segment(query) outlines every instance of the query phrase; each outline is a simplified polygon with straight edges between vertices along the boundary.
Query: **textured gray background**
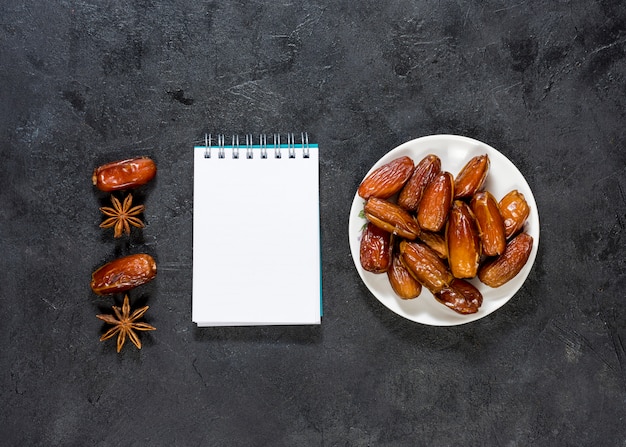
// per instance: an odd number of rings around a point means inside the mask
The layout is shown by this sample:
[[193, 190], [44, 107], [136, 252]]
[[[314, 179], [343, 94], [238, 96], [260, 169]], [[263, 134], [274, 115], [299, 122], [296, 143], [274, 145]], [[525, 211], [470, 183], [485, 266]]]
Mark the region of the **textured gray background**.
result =
[[[42, 446], [486, 446], [626, 446], [625, 300], [626, 142], [626, 8], [620, 0], [506, 1], [225, 1], [159, 0], [30, 2], [3, 0], [0, 9], [0, 244], [0, 444]], [[361, 283], [349, 253], [347, 230], [349, 206], [361, 177], [386, 151], [411, 138], [438, 133], [460, 134], [482, 140], [504, 153], [522, 170], [535, 194], [541, 221], [541, 243], [536, 263], [526, 284], [505, 308], [473, 324], [448, 328], [425, 327], [397, 317], [381, 305]], [[320, 147], [324, 321], [320, 327], [196, 328], [190, 316], [192, 245], [192, 143], [206, 132], [282, 132], [307, 130]], [[92, 269], [117, 256], [147, 250], [159, 264], [158, 278], [133, 296], [151, 307], [145, 318], [159, 329], [142, 335], [143, 350], [128, 346], [117, 356], [113, 342], [98, 342], [103, 326], [94, 316], [110, 307], [112, 299], [95, 297], [88, 286]], [[119, 242], [98, 228], [102, 199], [90, 184], [91, 169], [103, 162], [138, 154], [152, 155], [159, 165], [158, 180], [142, 191], [147, 229]]]

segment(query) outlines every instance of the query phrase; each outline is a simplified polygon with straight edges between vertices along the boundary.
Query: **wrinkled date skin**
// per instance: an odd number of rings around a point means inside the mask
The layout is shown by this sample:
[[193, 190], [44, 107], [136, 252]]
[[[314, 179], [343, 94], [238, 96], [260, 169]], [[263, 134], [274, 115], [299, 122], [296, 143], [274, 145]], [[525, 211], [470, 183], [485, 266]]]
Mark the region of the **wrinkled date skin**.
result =
[[453, 277], [444, 263], [433, 250], [421, 243], [402, 241], [400, 244], [400, 252], [402, 261], [413, 277], [434, 294], [439, 292], [452, 281]]
[[364, 199], [368, 199], [372, 197], [383, 199], [388, 198], [400, 191], [411, 175], [414, 168], [414, 163], [410, 157], [404, 156], [393, 160], [375, 170], [363, 180], [358, 189], [358, 195]]
[[454, 182], [452, 174], [444, 171], [435, 176], [432, 182], [427, 185], [424, 192], [418, 208], [417, 217], [418, 222], [421, 228], [430, 231], [437, 232], [441, 230], [446, 222], [453, 198], [454, 194]]
[[413, 216], [407, 211], [395, 204], [372, 196], [366, 203], [364, 207], [364, 212], [367, 219], [375, 225], [393, 234], [412, 240], [418, 236], [421, 230]]
[[487, 154], [474, 157], [461, 169], [455, 180], [455, 199], [462, 198], [470, 198], [481, 189], [486, 179], [489, 170], [490, 162]]
[[505, 235], [507, 239], [511, 237], [521, 230], [530, 213], [530, 208], [525, 199], [524, 195], [516, 190], [512, 190], [502, 198], [499, 204], [500, 211], [503, 219], [505, 230]]
[[122, 190], [133, 189], [148, 183], [156, 176], [156, 166], [153, 160], [147, 157], [138, 157], [129, 159], [112, 162], [98, 167], [93, 171], [92, 180], [93, 185], [102, 191], [106, 192], [110, 192]]
[[435, 298], [441, 303], [460, 314], [472, 314], [477, 312], [482, 304], [483, 298], [479, 290], [466, 280], [455, 278], [449, 285], [445, 287], [438, 293], [434, 294]]
[[423, 242], [430, 248], [442, 259], [447, 259], [447, 247], [445, 237], [438, 233], [431, 232], [427, 231], [421, 231], [419, 235], [419, 239]]
[[506, 245], [506, 241], [504, 223], [500, 213], [498, 204], [492, 194], [487, 191], [480, 191], [473, 197], [470, 205], [476, 219], [482, 244], [482, 252], [487, 256], [496, 256], [501, 254], [504, 250]]
[[417, 297], [421, 294], [422, 286], [411, 274], [404, 265], [402, 261], [399, 253], [394, 253], [391, 265], [387, 271], [388, 278], [394, 292], [402, 299], [412, 299]]
[[402, 189], [398, 197], [397, 204], [403, 208], [414, 213], [417, 209], [425, 188], [441, 170], [441, 159], [435, 155], [431, 154], [421, 160], [416, 166], [411, 176]]
[[477, 275], [481, 254], [481, 246], [478, 231], [473, 214], [467, 204], [460, 200], [455, 200], [450, 212], [446, 228], [446, 239], [447, 245], [448, 261], [452, 274], [457, 278], [472, 278]]
[[509, 241], [506, 246], [504, 253], [498, 257], [485, 263], [479, 270], [478, 277], [480, 281], [489, 286], [494, 288], [499, 287], [511, 280], [519, 273], [526, 263], [530, 255], [533, 245], [533, 237], [526, 233], [520, 233]]
[[364, 270], [374, 273], [382, 273], [388, 270], [391, 260], [391, 234], [369, 222], [363, 230], [360, 245], [360, 262]]
[[104, 265], [99, 268], [92, 274], [91, 287], [94, 292], [99, 295], [105, 295], [127, 291], [150, 281], [156, 276], [157, 270], [155, 261], [149, 254], [135, 254], [119, 258]]

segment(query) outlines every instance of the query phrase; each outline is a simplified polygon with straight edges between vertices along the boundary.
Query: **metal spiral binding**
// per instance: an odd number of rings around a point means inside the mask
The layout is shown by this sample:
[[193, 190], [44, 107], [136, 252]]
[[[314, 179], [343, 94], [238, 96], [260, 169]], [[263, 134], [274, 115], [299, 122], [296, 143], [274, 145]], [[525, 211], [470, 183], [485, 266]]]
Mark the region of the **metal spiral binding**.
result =
[[291, 134], [287, 134], [287, 138], [288, 154], [289, 158], [295, 158], [295, 138], [293, 133], [289, 133]]
[[[212, 158], [212, 149], [217, 149], [217, 156], [220, 160], [226, 157], [226, 149], [232, 149], [232, 158], [236, 159], [240, 158], [240, 154], [241, 144], [239, 135], [233, 134], [230, 139], [230, 145], [226, 146], [226, 139], [224, 134], [218, 134], [216, 140], [212, 134], [205, 134], [204, 143], [204, 158]], [[257, 148], [259, 149], [261, 159], [268, 159], [268, 148], [274, 149], [274, 158], [278, 159], [282, 158], [281, 134], [275, 132], [272, 144], [268, 147], [267, 138], [267, 134], [259, 134], [259, 144], [255, 146], [253, 134], [245, 134], [246, 159], [253, 159]], [[302, 131], [300, 144], [296, 142], [294, 133], [287, 133], [287, 154], [289, 159], [295, 159], [297, 153], [296, 148], [302, 148], [302, 158], [310, 158], [308, 133]]]
[[280, 138], [280, 134], [274, 134], [274, 157], [277, 158], [281, 158], [280, 143], [281, 145]]
[[205, 134], [205, 149], [204, 158], [211, 158], [211, 147], [212, 139], [210, 134]]
[[233, 135], [232, 137], [232, 141], [231, 145], [233, 150], [232, 154], [232, 158], [234, 159], [238, 159], [239, 157], [239, 136], [237, 135]]
[[253, 143], [253, 138], [252, 134], [246, 134], [246, 158], [248, 159], [252, 159], [253, 157], [253, 147], [252, 149]]
[[301, 138], [303, 149], [303, 158], [308, 158], [310, 157], [309, 152], [309, 144], [308, 133], [304, 132], [302, 133], [301, 134]]
[[224, 149], [225, 143], [225, 139], [224, 135], [218, 135], [218, 158], [221, 159], [225, 158], [225, 147]]
[[263, 159], [267, 159], [267, 138], [266, 134], [261, 134], [260, 137], [261, 157]]

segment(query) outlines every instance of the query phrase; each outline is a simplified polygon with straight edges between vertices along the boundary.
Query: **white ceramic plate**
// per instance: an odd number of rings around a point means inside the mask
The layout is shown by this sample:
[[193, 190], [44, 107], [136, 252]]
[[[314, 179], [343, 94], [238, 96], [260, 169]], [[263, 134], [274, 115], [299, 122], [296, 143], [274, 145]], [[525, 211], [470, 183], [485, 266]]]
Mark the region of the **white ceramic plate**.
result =
[[536, 257], [539, 240], [539, 219], [535, 199], [527, 182], [515, 165], [502, 154], [485, 143], [466, 137], [451, 135], [432, 135], [408, 141], [387, 153], [376, 163], [364, 177], [380, 166], [398, 157], [409, 156], [417, 163], [428, 154], [435, 154], [441, 159], [442, 169], [456, 176], [465, 164], [475, 155], [488, 154], [490, 161], [490, 168], [485, 184], [485, 189], [491, 192], [498, 201], [509, 191], [516, 189], [523, 194], [530, 207], [530, 215], [523, 229], [535, 239], [529, 259], [525, 266], [515, 278], [499, 288], [491, 288], [483, 284], [476, 278], [470, 281], [479, 289], [483, 296], [483, 303], [477, 314], [463, 315], [457, 313], [435, 300], [431, 293], [424, 288], [418, 298], [411, 300], [403, 300], [396, 296], [389, 283], [386, 274], [374, 274], [363, 269], [360, 264], [360, 242], [361, 232], [366, 221], [362, 215], [364, 200], [355, 194], [350, 213], [349, 224], [349, 240], [351, 252], [356, 268], [365, 284], [374, 296], [384, 305], [397, 314], [415, 322], [436, 326], [450, 326], [463, 324], [483, 318], [506, 304], [521, 287], [530, 272]]

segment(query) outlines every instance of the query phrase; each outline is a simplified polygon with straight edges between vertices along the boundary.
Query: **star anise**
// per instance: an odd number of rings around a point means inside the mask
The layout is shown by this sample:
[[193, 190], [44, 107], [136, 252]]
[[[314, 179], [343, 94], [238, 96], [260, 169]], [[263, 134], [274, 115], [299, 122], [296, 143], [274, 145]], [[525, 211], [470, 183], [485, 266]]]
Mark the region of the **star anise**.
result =
[[114, 227], [114, 237], [119, 238], [124, 233], [130, 235], [130, 225], [140, 228], [144, 228], [144, 224], [137, 216], [145, 210], [145, 205], [139, 205], [132, 207], [132, 194], [128, 194], [124, 200], [123, 204], [115, 196], [111, 195], [111, 201], [114, 207], [100, 207], [100, 211], [104, 214], [109, 217], [100, 224], [100, 228], [107, 228]]
[[125, 295], [123, 304], [121, 309], [117, 306], [112, 306], [115, 315], [96, 315], [96, 317], [103, 321], [114, 326], [107, 331], [100, 337], [100, 342], [111, 338], [117, 334], [117, 352], [119, 353], [125, 343], [127, 336], [134, 345], [141, 350], [141, 342], [135, 331], [147, 331], [156, 330], [156, 328], [144, 322], [137, 322], [145, 313], [150, 306], [143, 307], [131, 312], [128, 295]]

